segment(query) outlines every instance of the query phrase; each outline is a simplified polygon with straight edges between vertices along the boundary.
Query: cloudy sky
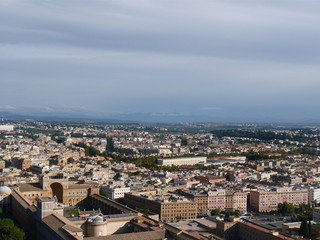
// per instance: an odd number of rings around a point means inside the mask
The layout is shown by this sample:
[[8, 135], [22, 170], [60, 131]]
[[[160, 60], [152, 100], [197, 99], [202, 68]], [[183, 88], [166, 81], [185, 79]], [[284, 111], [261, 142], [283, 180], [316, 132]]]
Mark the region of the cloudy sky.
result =
[[0, 111], [28, 113], [57, 114], [61, 113], [82, 114], [89, 116], [110, 117], [146, 120], [168, 119], [180, 121], [263, 121], [286, 121], [290, 122], [309, 121], [320, 121], [320, 1], [312, 0], [133, 0], [0, 0]]

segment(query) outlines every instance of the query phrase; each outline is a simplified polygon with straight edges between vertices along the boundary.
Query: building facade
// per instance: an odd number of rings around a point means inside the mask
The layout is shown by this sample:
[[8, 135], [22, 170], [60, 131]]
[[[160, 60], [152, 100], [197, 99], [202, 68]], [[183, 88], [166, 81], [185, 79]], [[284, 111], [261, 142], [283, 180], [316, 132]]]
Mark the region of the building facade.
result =
[[157, 164], [161, 166], [169, 166], [176, 165], [174, 166], [189, 165], [195, 165], [202, 162], [204, 163], [207, 162], [207, 157], [188, 157], [184, 158], [177, 158], [163, 159], [159, 159], [157, 160]]
[[138, 194], [126, 193], [124, 198], [124, 202], [129, 206], [141, 209], [149, 209], [153, 213], [159, 214], [159, 219], [163, 221], [168, 222], [184, 219], [193, 219], [197, 217], [197, 210], [198, 208], [196, 203], [185, 198], [172, 196], [149, 196]]
[[200, 193], [195, 191], [185, 190], [180, 192], [187, 198], [197, 203], [197, 212], [198, 216], [207, 216], [208, 214], [208, 195], [206, 192]]
[[269, 212], [278, 209], [278, 204], [285, 202], [292, 203], [293, 205], [297, 205], [305, 203], [306, 205], [308, 202], [308, 189], [295, 189], [291, 187], [282, 187], [266, 190], [252, 190], [250, 193], [250, 209], [259, 212]]
[[216, 209], [225, 210], [226, 202], [226, 190], [224, 189], [214, 189], [208, 191], [208, 210]]
[[100, 186], [100, 190], [101, 189], [105, 192], [105, 196], [113, 200], [115, 199], [124, 198], [124, 194], [130, 192], [130, 187], [122, 187], [118, 186], [114, 187], [104, 186]]
[[309, 201], [308, 199], [309, 204], [316, 203], [320, 203], [320, 188], [315, 188], [311, 187], [313, 188], [309, 188]]
[[33, 204], [35, 205], [37, 204], [36, 197], [55, 197], [58, 202], [71, 205], [75, 205], [80, 204], [89, 196], [93, 194], [99, 194], [99, 189], [97, 185], [91, 184], [79, 184], [70, 182], [68, 178], [63, 174], [52, 173], [50, 174], [41, 175], [40, 182], [36, 183], [22, 183], [18, 184], [17, 190], [27, 199]]

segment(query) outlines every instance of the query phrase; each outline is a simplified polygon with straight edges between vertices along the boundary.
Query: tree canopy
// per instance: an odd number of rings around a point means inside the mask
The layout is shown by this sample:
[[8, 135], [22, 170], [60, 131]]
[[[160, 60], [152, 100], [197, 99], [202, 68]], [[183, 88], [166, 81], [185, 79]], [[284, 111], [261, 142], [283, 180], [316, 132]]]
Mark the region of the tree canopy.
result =
[[4, 219], [0, 219], [0, 240], [23, 240], [25, 239], [25, 235], [23, 231], [19, 228], [15, 226], [13, 220], [8, 218], [2, 218]]

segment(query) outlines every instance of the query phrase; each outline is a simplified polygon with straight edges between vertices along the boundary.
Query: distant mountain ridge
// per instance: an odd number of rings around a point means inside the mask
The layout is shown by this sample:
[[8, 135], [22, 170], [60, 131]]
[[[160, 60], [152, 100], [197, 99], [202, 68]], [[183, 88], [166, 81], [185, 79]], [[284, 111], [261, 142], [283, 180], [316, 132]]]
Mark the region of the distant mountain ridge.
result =
[[263, 124], [290, 124], [307, 125], [309, 124], [319, 126], [320, 124], [320, 120], [311, 118], [305, 119], [290, 119], [278, 118], [271, 116], [267, 118], [239, 117], [235, 118], [231, 116], [225, 116], [217, 115], [213, 116], [196, 114], [184, 114], [173, 112], [164, 113], [160, 112], [142, 113], [144, 112], [137, 113], [107, 114], [92, 112], [88, 112], [84, 110], [80, 111], [49, 111], [33, 109], [20, 109], [18, 110], [0, 111], [0, 118], [3, 118], [11, 120], [22, 120], [31, 119], [41, 121], [60, 121], [97, 121], [115, 123], [177, 123], [181, 122], [198, 123], [237, 123], [256, 124], [254, 123]]

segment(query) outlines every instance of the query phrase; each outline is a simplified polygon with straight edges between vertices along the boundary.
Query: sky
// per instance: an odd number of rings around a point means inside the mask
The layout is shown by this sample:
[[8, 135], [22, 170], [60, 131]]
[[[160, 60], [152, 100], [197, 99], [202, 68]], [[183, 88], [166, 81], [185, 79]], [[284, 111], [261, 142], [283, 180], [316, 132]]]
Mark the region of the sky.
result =
[[159, 121], [254, 122], [320, 122], [320, 26], [320, 1], [313, 0], [129, 0], [0, 0], [0, 112], [11, 112], [25, 114], [40, 114], [53, 116], [61, 114], [132, 120]]

